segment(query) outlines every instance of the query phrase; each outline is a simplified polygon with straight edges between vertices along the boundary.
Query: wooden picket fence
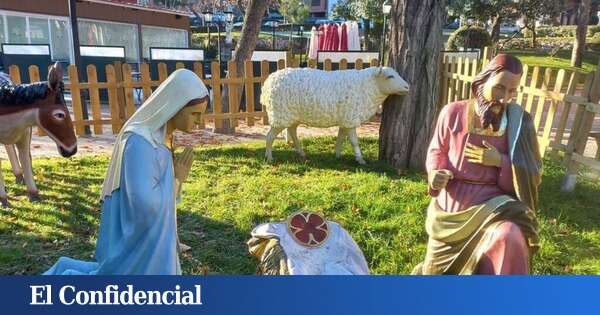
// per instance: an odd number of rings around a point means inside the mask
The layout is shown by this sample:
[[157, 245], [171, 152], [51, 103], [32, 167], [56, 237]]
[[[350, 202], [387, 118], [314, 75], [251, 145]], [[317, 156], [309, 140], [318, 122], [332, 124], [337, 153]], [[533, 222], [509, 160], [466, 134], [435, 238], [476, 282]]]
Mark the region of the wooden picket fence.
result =
[[[91, 126], [91, 132], [96, 135], [105, 134], [103, 126], [110, 125], [112, 134], [118, 133], [124, 123], [137, 109], [134, 96], [134, 90], [141, 91], [143, 99], [147, 99], [151, 94], [154, 88], [158, 87], [169, 75], [166, 64], [158, 63], [158, 78], [151, 78], [150, 65], [142, 62], [139, 67], [139, 80], [133, 80], [131, 64], [118, 64], [105, 66], [106, 82], [98, 82], [98, 71], [94, 65], [86, 66], [87, 82], [82, 82], [79, 78], [77, 68], [73, 65], [68, 66], [67, 73], [68, 79], [65, 83], [66, 90], [70, 92], [72, 100], [73, 122], [77, 135], [84, 135], [86, 126]], [[242, 70], [237, 69], [235, 63], [231, 62], [227, 64], [228, 77], [221, 77], [221, 70], [218, 61], [210, 64], [211, 73], [210, 77], [205, 76], [203, 63], [199, 62], [193, 63], [193, 70], [212, 92], [212, 110], [199, 116], [196, 122], [201, 127], [205, 126], [206, 121], [213, 121], [216, 129], [222, 128], [225, 121], [229, 121], [232, 127], [238, 126], [239, 120], [245, 120], [250, 127], [258, 120], [262, 120], [263, 124], [269, 124], [265, 110], [255, 111], [255, 97], [254, 84], [262, 85], [270, 73], [269, 63], [265, 61], [260, 62], [260, 75], [253, 76], [253, 61], [246, 61]], [[9, 67], [10, 78], [16, 83], [21, 83], [20, 70], [15, 64]], [[277, 63], [277, 70], [287, 67], [299, 67], [298, 61], [281, 59]], [[39, 68], [33, 65], [28, 68], [31, 82], [40, 81]], [[223, 111], [223, 103], [224, 99], [222, 93], [227, 84], [228, 88], [229, 111]], [[108, 97], [107, 104], [102, 104], [100, 96], [100, 90], [106, 90]], [[326, 60], [322, 65], [323, 70], [329, 71], [333, 68], [331, 60]], [[241, 92], [245, 90], [245, 111], [240, 110]], [[354, 65], [355, 70], [364, 68], [364, 62], [359, 59]], [[89, 105], [82, 103], [83, 90], [87, 90], [88, 100]], [[348, 63], [345, 59], [339, 63], [339, 69], [348, 69]], [[307, 66], [311, 68], [317, 68], [317, 60], [309, 60]], [[103, 116], [102, 105], [108, 106], [109, 117]], [[84, 119], [83, 112], [83, 106], [87, 106], [88, 112], [88, 119]], [[368, 62], [370, 66], [378, 66], [378, 60], [374, 59]], [[175, 69], [184, 68], [184, 63], [177, 63]], [[237, 77], [237, 73], [242, 73], [242, 77]]]
[[[590, 137], [596, 138], [600, 146], [600, 133], [592, 130], [595, 114], [600, 112], [600, 63], [595, 71], [588, 74], [577, 71], [570, 71], [563, 69], [544, 68], [524, 65], [523, 74], [515, 101], [531, 114], [538, 132], [538, 139], [542, 156], [549, 152], [553, 152], [553, 157], [559, 157], [559, 152], [563, 153], [565, 163], [568, 167], [567, 176], [572, 178], [570, 185], [566, 183], [563, 189], [572, 191], [579, 164], [583, 165], [596, 171], [600, 171], [600, 152], [596, 153], [596, 158], [585, 157], [584, 153]], [[489, 57], [478, 59], [444, 57], [440, 64], [441, 89], [440, 106], [456, 101], [474, 98], [471, 88], [471, 84], [484, 65], [489, 61]], [[576, 116], [570, 115], [574, 106]], [[487, 48], [483, 56], [489, 56]]]

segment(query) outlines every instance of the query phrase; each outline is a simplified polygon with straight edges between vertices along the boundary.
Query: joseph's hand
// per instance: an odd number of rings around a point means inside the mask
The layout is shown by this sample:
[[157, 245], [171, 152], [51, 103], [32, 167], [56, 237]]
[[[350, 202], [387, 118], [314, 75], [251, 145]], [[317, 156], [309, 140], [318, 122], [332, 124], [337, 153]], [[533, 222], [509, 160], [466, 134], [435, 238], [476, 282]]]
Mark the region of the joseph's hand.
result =
[[194, 159], [194, 155], [193, 151], [191, 147], [186, 147], [184, 151], [180, 155], [176, 157], [174, 164], [174, 172], [175, 177], [180, 184], [184, 183], [186, 181], [191, 169]]
[[439, 170], [433, 170], [429, 173], [428, 178], [430, 187], [434, 190], [440, 190], [445, 188], [450, 180], [453, 178], [453, 173], [450, 171], [445, 169], [441, 169]]
[[492, 145], [486, 141], [483, 142], [484, 147], [481, 147], [467, 143], [464, 153], [465, 158], [466, 157], [468, 162], [485, 165], [486, 166], [500, 167], [502, 162], [502, 156], [500, 152]]

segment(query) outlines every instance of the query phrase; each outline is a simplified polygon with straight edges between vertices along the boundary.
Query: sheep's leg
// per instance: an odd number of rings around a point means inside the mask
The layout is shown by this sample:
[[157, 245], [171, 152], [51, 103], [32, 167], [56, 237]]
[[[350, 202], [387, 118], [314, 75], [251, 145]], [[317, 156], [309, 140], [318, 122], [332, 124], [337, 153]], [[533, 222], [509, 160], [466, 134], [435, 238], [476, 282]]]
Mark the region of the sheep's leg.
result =
[[17, 147], [19, 155], [19, 160], [21, 161], [24, 173], [25, 185], [26, 183], [29, 200], [33, 202], [40, 200], [39, 193], [34, 181], [34, 177], [32, 167], [32, 161], [30, 149], [31, 141], [31, 128], [17, 143]]
[[289, 143], [290, 141], [291, 136], [290, 133], [289, 128], [287, 128], [283, 134], [285, 143]]
[[272, 154], [272, 145], [274, 140], [277, 136], [284, 128], [275, 127], [271, 127], [269, 131], [266, 136], [266, 150], [265, 154], [266, 160], [271, 163], [273, 159]]
[[23, 171], [16, 153], [15, 146], [11, 144], [12, 145], [7, 145], [5, 146], [7, 155], [8, 155], [9, 159], [12, 169], [13, 174], [15, 175], [17, 185], [18, 184], [24, 184], [24, 182]]
[[340, 127], [338, 131], [338, 133], [335, 150], [335, 154], [336, 158], [340, 158], [343, 146], [344, 141], [347, 135], [347, 130], [341, 127]]
[[287, 133], [292, 140], [294, 144], [295, 148], [295, 150], [302, 158], [306, 158], [306, 154], [303, 150], [302, 145], [297, 135], [297, 125], [286, 128], [287, 129]]
[[359, 146], [357, 133], [356, 132], [356, 128], [350, 128], [352, 129], [347, 129], [348, 133], [348, 136], [353, 148], [355, 154], [355, 158], [358, 163], [362, 165], [366, 164], [365, 160], [363, 159], [361, 151]]
[[[5, 188], [5, 185], [3, 176], [2, 171], [0, 166], [0, 206], [3, 207], [9, 207], [8, 198]], [[0, 165], [1, 167], [1, 162], [2, 160], [0, 158]]]

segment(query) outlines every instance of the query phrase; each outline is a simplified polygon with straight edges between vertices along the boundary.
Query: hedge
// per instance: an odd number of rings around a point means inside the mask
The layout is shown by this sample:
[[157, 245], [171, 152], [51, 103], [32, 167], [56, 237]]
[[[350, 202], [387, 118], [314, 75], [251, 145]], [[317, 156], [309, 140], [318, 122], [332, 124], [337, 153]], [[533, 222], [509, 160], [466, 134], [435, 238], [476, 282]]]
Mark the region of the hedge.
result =
[[[550, 37], [542, 37], [536, 39], [537, 48], [551, 50], [557, 48], [568, 50], [573, 49], [575, 38], [573, 37], [554, 38]], [[509, 41], [500, 40], [500, 49], [505, 50], [526, 50], [531, 49], [531, 38], [515, 38]], [[599, 52], [600, 50], [600, 33], [598, 33], [593, 37], [587, 38], [586, 43], [587, 49]]]
[[[564, 26], [554, 26], [540, 27], [536, 28], [536, 33], [537, 37], [556, 37], [560, 38], [569, 37], [575, 37], [577, 25], [566, 25]], [[589, 25], [588, 28], [586, 37], [592, 37], [596, 34], [600, 33], [600, 25]], [[528, 38], [532, 38], [532, 33], [528, 28], [524, 32], [524, 36]]]

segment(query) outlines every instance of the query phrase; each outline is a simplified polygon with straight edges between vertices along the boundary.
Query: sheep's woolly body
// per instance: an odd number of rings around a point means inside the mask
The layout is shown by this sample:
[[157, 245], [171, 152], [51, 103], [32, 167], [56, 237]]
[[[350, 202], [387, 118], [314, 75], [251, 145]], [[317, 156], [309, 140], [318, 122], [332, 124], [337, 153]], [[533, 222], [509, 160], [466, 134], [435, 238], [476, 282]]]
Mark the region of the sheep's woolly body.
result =
[[261, 94], [261, 102], [265, 107], [272, 127], [287, 127], [299, 124], [304, 124], [316, 127], [328, 127], [339, 126], [343, 128], [356, 128], [373, 116], [386, 97], [378, 88], [374, 75], [378, 68], [371, 68], [360, 70], [325, 71], [313, 69], [296, 69], [286, 68], [270, 75], [265, 82]]

